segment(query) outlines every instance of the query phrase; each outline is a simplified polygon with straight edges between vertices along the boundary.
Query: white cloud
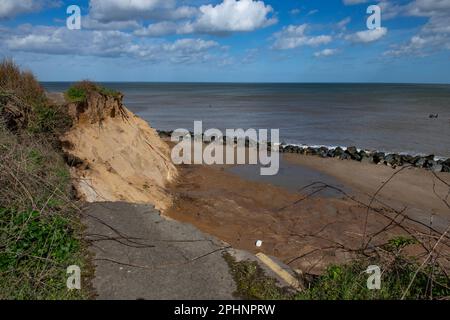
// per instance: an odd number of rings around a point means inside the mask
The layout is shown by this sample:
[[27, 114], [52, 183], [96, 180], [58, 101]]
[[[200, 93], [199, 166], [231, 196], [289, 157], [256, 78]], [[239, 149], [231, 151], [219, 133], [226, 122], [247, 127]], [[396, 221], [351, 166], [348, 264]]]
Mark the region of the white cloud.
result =
[[142, 25], [135, 20], [113, 21], [107, 22], [101, 22], [91, 18], [93, 17], [89, 16], [83, 16], [81, 20], [82, 26], [83, 29], [104, 30], [121, 30], [132, 29], [132, 30], [140, 28]]
[[[395, 45], [384, 54], [387, 55], [395, 56], [412, 55], [417, 55], [421, 56], [428, 55], [440, 50], [450, 50], [450, 1], [446, 0], [414, 0], [407, 4], [397, 8], [396, 13], [408, 16], [426, 17], [428, 20], [416, 35], [412, 36], [407, 42], [399, 45]], [[391, 2], [385, 1], [388, 6]]]
[[274, 18], [267, 17], [273, 12], [273, 8], [269, 5], [265, 5], [263, 1], [245, 0], [224, 0], [223, 2], [215, 6], [211, 5], [204, 5], [199, 8], [200, 14], [197, 20], [194, 24], [194, 29], [200, 31], [211, 33], [215, 33], [243, 31], [251, 31], [271, 25], [278, 21]]
[[102, 22], [120, 21], [135, 20], [141, 18], [150, 18], [155, 17], [166, 10], [174, 9], [175, 5], [175, 0], [129, 0], [125, 1], [121, 0], [90, 0], [89, 7], [89, 14], [92, 19]]
[[7, 19], [12, 18], [18, 15], [37, 11], [45, 7], [56, 7], [61, 5], [60, 1], [42, 0], [0, 0], [0, 19]]
[[186, 20], [178, 22], [170, 21], [164, 21], [151, 24], [135, 31], [135, 35], [154, 37], [172, 34], [190, 34], [194, 33], [211, 34], [223, 34], [235, 32], [248, 32], [271, 25], [277, 22], [276, 18], [270, 17], [273, 10], [271, 6], [265, 5], [263, 1], [245, 0], [225, 0], [217, 5], [206, 5], [200, 6], [194, 20]]
[[180, 27], [177, 23], [169, 21], [164, 21], [152, 24], [151, 24], [145, 28], [141, 28], [136, 30], [134, 34], [139, 36], [158, 37], [170, 34], [175, 34], [179, 33]]
[[380, 39], [386, 35], [388, 30], [384, 27], [383, 27], [375, 29], [360, 31], [346, 36], [345, 39], [351, 41], [355, 43], [368, 43], [376, 41]]
[[[112, 30], [143, 29], [142, 22], [148, 20], [153, 21], [174, 21], [196, 17], [198, 12], [197, 8], [189, 6], [183, 6], [177, 7], [177, 0], [90, 0], [89, 5], [89, 13], [82, 21], [83, 27], [96, 30]], [[139, 33], [144, 33], [144, 30]]]
[[302, 46], [317, 46], [321, 45], [326, 44], [332, 41], [332, 37], [328, 35], [308, 36], [305, 31], [309, 28], [307, 24], [303, 24], [301, 25], [290, 25], [281, 29], [283, 30], [274, 34], [275, 41], [272, 47], [279, 50], [293, 49]]
[[308, 16], [313, 15], [319, 12], [319, 10], [315, 9], [311, 10], [307, 13]]
[[25, 0], [21, 1], [13, 0], [2, 0], [0, 3], [0, 18], [11, 18], [21, 13], [24, 13], [29, 12], [34, 10], [35, 6], [35, 4], [33, 0]]
[[218, 42], [192, 38], [180, 39], [173, 42], [161, 41], [140, 41], [128, 33], [109, 30], [105, 31], [89, 30], [71, 31], [64, 27], [59, 28], [38, 26], [23, 26], [20, 31], [10, 31], [11, 36], [4, 40], [7, 49], [14, 51], [28, 52], [46, 54], [76, 56], [94, 56], [115, 58], [120, 57], [128, 57], [155, 62], [186, 63], [201, 63], [213, 59], [214, 55], [211, 50], [220, 49]]
[[429, 17], [440, 15], [448, 15], [450, 12], [450, 1], [446, 0], [415, 0], [410, 3], [406, 6], [409, 15]]
[[345, 30], [346, 29], [348, 24], [351, 22], [351, 18], [349, 17], [346, 18], [342, 20], [337, 23], [337, 27], [342, 30]]
[[327, 48], [320, 51], [314, 53], [314, 56], [317, 57], [327, 57], [335, 55], [338, 51], [337, 49], [333, 49]]

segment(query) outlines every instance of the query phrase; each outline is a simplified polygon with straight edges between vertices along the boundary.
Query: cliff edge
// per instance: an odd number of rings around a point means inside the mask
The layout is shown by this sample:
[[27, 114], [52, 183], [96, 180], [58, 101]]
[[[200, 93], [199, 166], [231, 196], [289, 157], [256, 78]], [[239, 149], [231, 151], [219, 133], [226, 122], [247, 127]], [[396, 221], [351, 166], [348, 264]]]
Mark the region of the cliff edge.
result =
[[150, 127], [146, 122], [128, 110], [122, 103], [123, 96], [119, 93], [112, 95], [92, 90], [87, 92], [83, 101], [72, 102], [68, 104], [69, 113], [73, 121], [73, 127], [61, 138], [67, 162], [71, 165], [71, 173], [78, 196], [83, 200], [88, 202], [117, 201], [125, 201], [135, 203], [149, 203], [162, 210], [171, 205], [171, 198], [169, 192], [165, 189], [165, 185], [177, 176], [177, 171], [171, 160], [169, 147], [161, 140], [155, 130]]

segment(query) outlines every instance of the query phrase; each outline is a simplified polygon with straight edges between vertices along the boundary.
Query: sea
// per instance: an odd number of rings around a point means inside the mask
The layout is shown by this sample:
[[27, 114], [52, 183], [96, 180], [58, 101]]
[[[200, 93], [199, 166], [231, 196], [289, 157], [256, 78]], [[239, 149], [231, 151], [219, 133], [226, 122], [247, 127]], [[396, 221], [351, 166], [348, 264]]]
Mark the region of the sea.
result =
[[[279, 129], [281, 142], [300, 145], [337, 147], [355, 146], [364, 149], [418, 155], [426, 155], [433, 154], [437, 157], [450, 158], [450, 85], [414, 84], [349, 84], [267, 83], [134, 83], [108, 82], [101, 85], [120, 91], [124, 94], [124, 103], [132, 111], [150, 123], [152, 127], [161, 130], [171, 130], [182, 128], [193, 130], [194, 121], [203, 121], [203, 129], [216, 128], [221, 130], [230, 129]], [[63, 92], [72, 84], [67, 82], [43, 82], [42, 84], [48, 92]]]

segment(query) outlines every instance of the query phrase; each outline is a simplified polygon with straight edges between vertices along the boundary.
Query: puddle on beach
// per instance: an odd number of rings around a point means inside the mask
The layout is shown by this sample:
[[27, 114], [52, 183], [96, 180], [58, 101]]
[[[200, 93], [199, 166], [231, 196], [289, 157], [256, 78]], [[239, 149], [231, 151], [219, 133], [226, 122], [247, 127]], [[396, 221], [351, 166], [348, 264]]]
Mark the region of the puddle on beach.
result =
[[[335, 178], [321, 172], [308, 167], [290, 163], [284, 160], [283, 154], [280, 154], [280, 168], [278, 174], [273, 176], [264, 176], [260, 175], [260, 165], [237, 165], [226, 169], [226, 171], [239, 176], [244, 179], [258, 182], [267, 183], [284, 188], [292, 192], [297, 192], [304, 187], [316, 182], [321, 182], [338, 188], [350, 194], [351, 189], [343, 184]], [[342, 198], [342, 193], [332, 189], [327, 188], [318, 193], [317, 196]], [[306, 192], [311, 192], [315, 189], [308, 188]]]

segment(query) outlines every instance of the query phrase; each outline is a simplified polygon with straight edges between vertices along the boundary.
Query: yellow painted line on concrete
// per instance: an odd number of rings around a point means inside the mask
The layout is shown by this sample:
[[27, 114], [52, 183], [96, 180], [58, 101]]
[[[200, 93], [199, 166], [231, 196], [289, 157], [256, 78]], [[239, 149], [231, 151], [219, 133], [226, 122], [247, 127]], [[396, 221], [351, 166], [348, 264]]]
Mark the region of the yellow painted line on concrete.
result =
[[285, 270], [278, 264], [269, 257], [266, 255], [262, 253], [258, 253], [257, 252], [256, 257], [268, 267], [289, 285], [297, 290], [302, 290], [301, 286], [298, 280]]

